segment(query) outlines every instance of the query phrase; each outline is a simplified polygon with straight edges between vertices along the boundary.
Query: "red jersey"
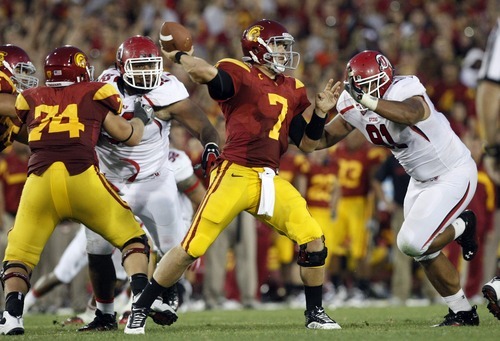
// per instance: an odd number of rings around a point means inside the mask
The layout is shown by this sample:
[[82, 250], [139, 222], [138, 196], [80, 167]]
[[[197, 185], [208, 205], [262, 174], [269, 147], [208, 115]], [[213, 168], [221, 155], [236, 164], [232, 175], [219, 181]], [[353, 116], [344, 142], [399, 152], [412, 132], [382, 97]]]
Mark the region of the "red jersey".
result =
[[17, 212], [22, 191], [27, 178], [27, 174], [28, 162], [22, 159], [12, 150], [7, 156], [0, 161], [0, 181], [2, 182], [5, 202], [5, 211], [14, 216]]
[[305, 197], [309, 207], [321, 207], [326, 208], [330, 207], [332, 199], [332, 194], [336, 184], [337, 164], [333, 162], [329, 157], [322, 163], [309, 162], [309, 166], [303, 172], [307, 179], [307, 189]]
[[83, 82], [60, 88], [42, 87], [28, 89], [18, 96], [16, 103], [17, 113], [21, 121], [27, 125], [29, 133], [29, 143], [32, 153], [29, 161], [28, 174], [34, 173], [41, 176], [52, 163], [59, 161], [64, 163], [70, 175], [80, 174], [92, 165], [98, 167], [98, 160], [94, 148], [98, 140], [103, 122], [108, 112], [119, 114], [122, 108], [122, 102], [119, 94], [111, 84], [96, 82]]
[[257, 68], [234, 59], [223, 59], [215, 66], [225, 71], [232, 77], [235, 93], [233, 97], [219, 103], [226, 121], [226, 142], [220, 158], [248, 167], [268, 167], [278, 170], [281, 157], [288, 148], [288, 141], [289, 127], [293, 117], [300, 114], [310, 105], [304, 84], [295, 78], [279, 75], [274, 80], [266, 76]]
[[342, 141], [332, 152], [332, 158], [337, 165], [338, 173], [338, 179], [341, 189], [342, 197], [365, 196], [370, 192], [370, 177], [371, 171], [385, 159], [387, 155], [386, 151], [378, 147], [371, 147], [367, 142], [355, 150], [349, 149]]

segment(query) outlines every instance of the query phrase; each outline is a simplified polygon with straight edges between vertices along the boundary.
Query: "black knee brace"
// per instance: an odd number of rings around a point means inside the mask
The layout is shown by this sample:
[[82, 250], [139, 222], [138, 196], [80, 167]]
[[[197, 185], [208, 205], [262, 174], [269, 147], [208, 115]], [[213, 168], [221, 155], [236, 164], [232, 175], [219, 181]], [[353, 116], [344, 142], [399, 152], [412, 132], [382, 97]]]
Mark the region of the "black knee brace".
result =
[[[134, 253], [141, 253], [146, 255], [149, 262], [150, 248], [147, 237], [145, 234], [138, 238], [133, 238], [126, 242], [122, 248], [122, 265], [127, 257]], [[140, 243], [144, 245], [144, 247], [142, 248], [132, 248], [123, 253], [123, 248], [133, 243]]]
[[310, 252], [306, 251], [307, 244], [301, 244], [299, 250], [297, 264], [303, 267], [315, 267], [324, 266], [328, 254], [326, 246], [323, 250], [315, 252]]
[[[26, 283], [28, 290], [31, 288], [30, 281], [31, 274], [27, 267], [24, 264], [20, 263], [11, 263], [7, 261], [3, 263], [3, 267], [0, 273], [0, 281], [3, 289], [5, 289], [5, 282], [9, 279], [13, 277], [16, 277], [21, 279]], [[26, 271], [27, 275], [23, 273], [16, 271], [11, 272], [7, 273], [6, 272], [6, 271], [11, 268], [20, 268]]]

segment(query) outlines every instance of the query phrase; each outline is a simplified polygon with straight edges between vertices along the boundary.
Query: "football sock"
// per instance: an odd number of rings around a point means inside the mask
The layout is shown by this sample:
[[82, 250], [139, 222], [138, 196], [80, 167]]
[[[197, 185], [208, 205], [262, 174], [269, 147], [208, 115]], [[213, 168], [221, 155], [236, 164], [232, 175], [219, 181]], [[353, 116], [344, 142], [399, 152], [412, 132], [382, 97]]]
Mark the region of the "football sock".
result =
[[316, 307], [322, 307], [322, 292], [323, 286], [321, 285], [319, 286], [313, 286], [315, 287], [308, 286], [304, 286], [304, 290], [306, 301], [306, 310], [312, 310]]
[[452, 223], [452, 225], [455, 231], [455, 235], [454, 239], [462, 235], [465, 230], [465, 223], [463, 219], [459, 218]]
[[455, 294], [450, 296], [444, 297], [443, 298], [446, 303], [451, 310], [455, 313], [459, 311], [469, 311], [473, 308], [472, 307], [468, 301], [462, 289], [461, 289]]

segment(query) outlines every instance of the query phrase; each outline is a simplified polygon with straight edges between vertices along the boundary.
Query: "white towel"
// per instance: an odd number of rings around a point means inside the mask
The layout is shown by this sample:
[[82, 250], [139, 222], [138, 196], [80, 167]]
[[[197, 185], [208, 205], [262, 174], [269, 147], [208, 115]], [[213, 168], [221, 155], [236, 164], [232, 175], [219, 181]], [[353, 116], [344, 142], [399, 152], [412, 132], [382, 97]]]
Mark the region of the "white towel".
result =
[[274, 182], [275, 172], [270, 168], [264, 166], [264, 172], [259, 173], [259, 177], [261, 180], [261, 187], [260, 202], [257, 214], [260, 215], [265, 215], [269, 217], [273, 216], [275, 200], [275, 193]]

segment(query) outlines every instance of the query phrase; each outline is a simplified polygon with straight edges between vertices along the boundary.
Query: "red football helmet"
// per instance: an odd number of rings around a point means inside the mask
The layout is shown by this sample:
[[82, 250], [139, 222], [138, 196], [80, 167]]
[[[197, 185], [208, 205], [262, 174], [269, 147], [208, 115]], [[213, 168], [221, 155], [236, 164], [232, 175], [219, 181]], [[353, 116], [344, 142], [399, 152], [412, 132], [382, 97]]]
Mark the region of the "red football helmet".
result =
[[244, 56], [243, 60], [247, 62], [253, 62], [267, 67], [277, 73], [281, 73], [288, 69], [296, 69], [300, 60], [300, 54], [292, 49], [294, 42], [293, 36], [289, 34], [286, 28], [278, 22], [270, 20], [264, 19], [251, 24], [244, 32], [241, 39], [241, 43]]
[[44, 68], [46, 80], [45, 84], [50, 87], [61, 87], [71, 85], [71, 84], [93, 80], [93, 67], [89, 65], [88, 58], [85, 53], [78, 48], [70, 45], [67, 45], [57, 48], [46, 56]]
[[122, 43], [117, 50], [116, 59], [116, 65], [122, 75], [124, 82], [133, 87], [138, 89], [151, 90], [159, 86], [163, 69], [163, 59], [157, 46], [151, 38], [137, 35], [129, 38]]
[[15, 85], [18, 92], [21, 92], [26, 89], [37, 86], [39, 81], [37, 77], [32, 76], [37, 71], [26, 52], [21, 48], [11, 44], [0, 45], [0, 70], [9, 76]]
[[388, 58], [379, 52], [367, 50], [365, 51], [361, 52], [351, 58], [347, 65], [347, 75], [354, 78], [355, 84], [369, 94], [381, 99], [393, 81], [394, 70]]

